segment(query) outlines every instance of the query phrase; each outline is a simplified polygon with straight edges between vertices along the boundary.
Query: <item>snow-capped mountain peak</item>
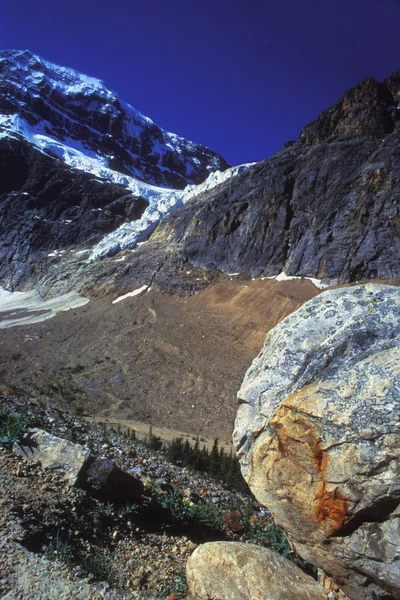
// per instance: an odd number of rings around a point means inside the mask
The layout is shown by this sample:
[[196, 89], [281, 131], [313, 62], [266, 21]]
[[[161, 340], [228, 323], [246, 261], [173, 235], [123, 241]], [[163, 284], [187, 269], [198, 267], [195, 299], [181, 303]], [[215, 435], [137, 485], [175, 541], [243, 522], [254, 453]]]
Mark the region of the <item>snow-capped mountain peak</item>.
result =
[[79, 169], [80, 160], [76, 158], [76, 151], [80, 152], [103, 167], [157, 186], [182, 189], [188, 184], [200, 184], [213, 170], [225, 170], [228, 166], [223, 158], [207, 148], [184, 139], [159, 127], [150, 119], [122, 100], [100, 80], [80, 73], [72, 69], [56, 65], [27, 51], [1, 51], [0, 56], [0, 136], [15, 135], [25, 137], [42, 151], [61, 157], [64, 161]]

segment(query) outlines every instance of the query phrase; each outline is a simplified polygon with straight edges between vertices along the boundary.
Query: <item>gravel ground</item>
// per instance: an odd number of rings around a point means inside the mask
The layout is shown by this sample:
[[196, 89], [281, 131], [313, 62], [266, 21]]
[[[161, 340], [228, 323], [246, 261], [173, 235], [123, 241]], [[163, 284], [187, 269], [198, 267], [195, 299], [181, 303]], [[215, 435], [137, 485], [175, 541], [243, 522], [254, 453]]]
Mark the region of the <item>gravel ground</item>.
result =
[[[157, 598], [163, 599], [176, 592], [176, 599], [186, 597], [184, 570], [187, 559], [196, 547], [199, 533], [185, 535], [180, 531], [150, 523], [135, 523], [135, 513], [119, 516], [117, 508], [87, 497], [85, 492], [70, 487], [60, 472], [43, 470], [39, 463], [29, 463], [7, 448], [0, 451], [0, 498], [1, 508], [0, 525], [0, 598], [20, 600], [120, 598], [133, 599]], [[34, 401], [15, 396], [1, 396], [1, 409], [28, 415], [31, 424], [38, 425], [56, 435], [87, 446], [96, 454], [112, 459], [122, 468], [140, 478], [147, 485], [156, 480], [180, 491], [189, 498], [192, 493], [201, 499], [210, 500], [215, 506], [228, 504], [243, 508], [248, 501], [244, 496], [228, 491], [216, 482], [195, 475], [186, 469], [169, 464], [162, 455], [153, 452], [141, 444], [136, 444], [119, 433], [105, 430], [98, 425], [89, 423], [83, 419]], [[82, 534], [82, 543], [88, 553], [96, 553], [100, 546], [106, 546], [113, 561], [107, 564], [111, 572], [113, 589], [105, 583], [96, 581], [86, 569], [69, 565], [63, 554], [63, 547], [57, 548], [57, 539], [54, 532], [69, 526], [77, 527], [76, 534], [81, 536], [83, 528], [99, 528], [99, 533]], [[107, 512], [107, 524], [99, 523]], [[49, 556], [65, 560], [50, 560]]]
[[[38, 426], [58, 436], [89, 447], [95, 454], [114, 460], [118, 466], [140, 478], [149, 489], [155, 487], [178, 491], [188, 503], [205, 501], [210, 506], [219, 508], [224, 517], [223, 528], [218, 531], [205, 527], [199, 529], [186, 524], [179, 526], [163, 523], [156, 509], [146, 513], [139, 507], [123, 507], [91, 498], [84, 491], [70, 487], [60, 472], [43, 469], [38, 462], [28, 462], [8, 448], [0, 447], [0, 599], [9, 600], [89, 600], [122, 598], [128, 600], [190, 600], [186, 587], [185, 564], [198, 543], [219, 539], [246, 541], [246, 535], [235, 526], [251, 505], [253, 523], [271, 519], [269, 512], [248, 497], [227, 490], [219, 483], [167, 462], [162, 454], [157, 453], [117, 432], [106, 430], [98, 425], [30, 398], [13, 395], [0, 395], [0, 410], [27, 415], [32, 426]], [[345, 599], [332, 580], [321, 576], [329, 600]], [[77, 559], [78, 554], [90, 559], [90, 563]], [[74, 541], [72, 546], [64, 544], [65, 539]]]

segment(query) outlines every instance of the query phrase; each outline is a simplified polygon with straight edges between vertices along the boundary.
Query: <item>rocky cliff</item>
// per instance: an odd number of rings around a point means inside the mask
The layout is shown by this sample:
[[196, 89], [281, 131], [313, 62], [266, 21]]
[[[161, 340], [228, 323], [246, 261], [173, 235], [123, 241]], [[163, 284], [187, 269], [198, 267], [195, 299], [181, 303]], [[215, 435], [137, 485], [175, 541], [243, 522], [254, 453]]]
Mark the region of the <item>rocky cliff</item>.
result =
[[303, 129], [297, 142], [290, 142], [278, 153], [210, 191], [200, 195], [161, 223], [155, 237], [162, 237], [165, 244], [176, 244], [183, 252], [190, 263], [204, 268], [271, 276], [284, 271], [288, 274], [310, 276], [343, 282], [369, 278], [393, 277], [399, 275], [400, 239], [400, 163], [398, 149], [400, 140], [399, 107], [400, 76], [399, 71], [382, 83], [367, 79], [348, 92], [336, 103]]

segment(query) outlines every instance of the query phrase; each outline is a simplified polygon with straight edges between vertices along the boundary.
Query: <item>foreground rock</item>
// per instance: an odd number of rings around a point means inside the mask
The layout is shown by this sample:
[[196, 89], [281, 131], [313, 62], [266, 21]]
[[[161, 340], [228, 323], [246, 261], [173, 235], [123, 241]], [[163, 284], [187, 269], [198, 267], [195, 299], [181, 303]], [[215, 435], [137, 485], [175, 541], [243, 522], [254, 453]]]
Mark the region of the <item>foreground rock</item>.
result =
[[19, 443], [14, 444], [14, 449], [17, 453], [31, 461], [39, 461], [42, 467], [63, 472], [70, 485], [81, 488], [94, 494], [102, 500], [117, 501], [137, 501], [141, 499], [144, 487], [141, 481], [119, 468], [113, 461], [92, 455], [88, 448], [64, 439], [57, 437], [39, 429], [34, 429], [29, 431], [28, 435]]
[[271, 510], [278, 524], [286, 530], [301, 556], [334, 576], [352, 599], [400, 598], [400, 555], [398, 543], [400, 531], [400, 479], [399, 474], [400, 440], [399, 414], [400, 410], [400, 290], [393, 286], [369, 285], [326, 292], [310, 301], [274, 328], [268, 335], [263, 349], [247, 373], [239, 394], [241, 405], [238, 411], [234, 436], [235, 445], [240, 455], [243, 473], [256, 497]]
[[74, 486], [84, 465], [89, 459], [91, 454], [89, 449], [69, 441], [50, 434], [45, 431], [38, 429], [31, 429], [21, 442], [14, 444], [14, 451], [21, 456], [31, 461], [39, 461], [44, 468], [63, 472], [70, 485]]
[[206, 600], [210, 599], [227, 600], [283, 600], [321, 600], [325, 597], [321, 586], [292, 563], [282, 557], [274, 551], [243, 543], [227, 542], [214, 542], [200, 545], [189, 558], [186, 569], [187, 580], [190, 592], [195, 600]]

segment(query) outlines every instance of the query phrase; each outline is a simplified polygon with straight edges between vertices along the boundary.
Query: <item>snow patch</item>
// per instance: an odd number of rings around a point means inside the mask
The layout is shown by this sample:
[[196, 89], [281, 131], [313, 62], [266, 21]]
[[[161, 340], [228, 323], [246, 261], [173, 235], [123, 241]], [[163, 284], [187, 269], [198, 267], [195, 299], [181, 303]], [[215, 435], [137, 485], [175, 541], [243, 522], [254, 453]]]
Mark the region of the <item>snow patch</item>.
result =
[[[54, 317], [59, 312], [74, 309], [82, 306], [88, 303], [89, 299], [82, 297], [76, 292], [72, 292], [47, 300], [43, 300], [36, 290], [25, 292], [8, 292], [0, 287], [0, 329], [8, 328], [19, 325], [27, 325], [40, 322]], [[2, 316], [2, 313], [8, 313], [21, 310], [21, 315], [15, 314]]]
[[324, 283], [322, 283], [322, 281], [316, 278], [301, 276], [289, 276], [284, 273], [286, 272], [281, 272], [278, 276], [261, 277], [261, 280], [270, 279], [274, 279], [277, 281], [285, 281], [298, 279], [303, 279], [311, 281], [317, 288], [321, 289], [325, 289], [330, 284]]
[[133, 297], [138, 295], [147, 290], [148, 290], [149, 286], [148, 285], [144, 285], [144, 286], [124, 295], [119, 297], [113, 301], [112, 300], [112, 304], [115, 304], [129, 297]]

